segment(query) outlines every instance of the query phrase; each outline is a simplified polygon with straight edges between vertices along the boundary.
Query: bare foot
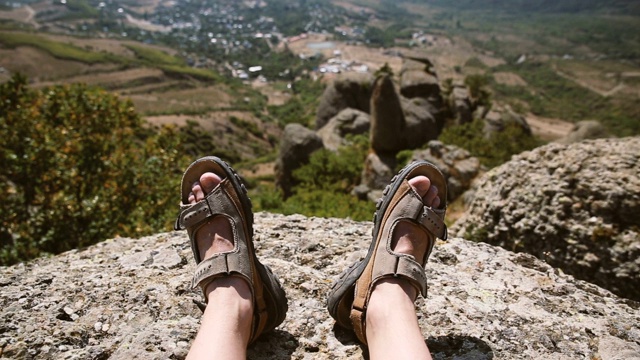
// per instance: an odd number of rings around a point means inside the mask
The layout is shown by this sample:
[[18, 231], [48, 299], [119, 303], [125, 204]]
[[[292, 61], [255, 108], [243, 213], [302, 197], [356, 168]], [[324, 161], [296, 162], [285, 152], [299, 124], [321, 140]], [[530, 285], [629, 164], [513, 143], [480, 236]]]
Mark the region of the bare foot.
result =
[[[385, 278], [375, 283], [370, 298], [366, 314], [366, 335], [369, 345], [371, 359], [385, 359], [389, 358], [408, 359], [432, 359], [418, 324], [413, 302], [417, 296], [417, 290], [406, 279], [398, 278]], [[409, 222], [401, 222], [395, 227], [391, 247], [396, 252], [412, 255], [417, 261], [421, 263], [432, 242], [435, 238], [417, 225]], [[417, 176], [407, 181], [422, 198], [425, 205], [436, 208], [440, 205], [438, 190], [427, 177]]]
[[[219, 253], [233, 250], [234, 246], [233, 241], [233, 236], [230, 225], [228, 220], [219, 216], [212, 219], [198, 230], [196, 234], [198, 249], [201, 259], [203, 260]], [[202, 174], [199, 181], [193, 184], [191, 192], [188, 197], [189, 203], [193, 204], [205, 198], [222, 180], [218, 175], [210, 172]]]
[[[245, 358], [246, 346], [250, 338], [253, 315], [253, 303], [249, 283], [242, 278], [235, 276], [226, 276], [211, 281], [204, 290], [208, 303], [204, 313], [201, 327], [189, 353], [188, 359], [208, 358], [213, 354], [226, 346], [243, 349], [237, 358]], [[196, 232], [195, 236], [201, 260], [207, 259], [217, 254], [234, 250], [233, 233], [229, 220], [223, 216], [216, 216], [211, 219]], [[189, 203], [193, 204], [203, 199], [222, 181], [221, 177], [211, 172], [202, 174], [199, 181], [193, 184], [191, 192], [188, 197]], [[225, 334], [232, 334], [233, 341], [221, 341]], [[231, 356], [232, 350], [227, 355]]]
[[[249, 283], [242, 278], [235, 276], [225, 276], [214, 280], [206, 285], [205, 292], [208, 303], [204, 313], [201, 326], [189, 352], [187, 359], [205, 359], [218, 354], [222, 357], [238, 359], [246, 359], [246, 347], [249, 341], [253, 317], [253, 303]], [[201, 260], [209, 258], [217, 254], [234, 250], [233, 233], [229, 220], [223, 216], [216, 216], [211, 219], [196, 232], [195, 236]], [[201, 175], [199, 181], [193, 184], [188, 200], [192, 204], [203, 199], [222, 181], [221, 176], [208, 172]]]

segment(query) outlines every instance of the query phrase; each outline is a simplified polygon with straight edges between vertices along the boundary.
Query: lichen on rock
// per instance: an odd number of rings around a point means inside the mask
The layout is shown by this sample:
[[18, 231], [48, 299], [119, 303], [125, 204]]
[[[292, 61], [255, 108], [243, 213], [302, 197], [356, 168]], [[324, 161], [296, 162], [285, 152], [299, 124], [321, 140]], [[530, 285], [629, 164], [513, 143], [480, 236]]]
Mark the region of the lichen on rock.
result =
[[[0, 269], [0, 359], [183, 359], [198, 328], [201, 314], [192, 300], [200, 300], [200, 292], [188, 287], [195, 266], [185, 232], [170, 232], [138, 239], [116, 238], [87, 248]], [[437, 244], [427, 267], [429, 290], [427, 298], [417, 300], [416, 308], [422, 331], [435, 359], [510, 359], [533, 358], [553, 359], [598, 358], [606, 359], [623, 354], [625, 358], [640, 357], [640, 312], [638, 303], [618, 297], [599, 287], [576, 279], [528, 254], [515, 254], [498, 247], [455, 238]], [[248, 357], [252, 359], [360, 359], [364, 352], [352, 333], [336, 328], [325, 307], [325, 300], [332, 281], [349, 265], [365, 255], [369, 244], [372, 225], [368, 222], [256, 213], [255, 245], [258, 257], [278, 274], [289, 297], [289, 311], [283, 324], [250, 347]]]

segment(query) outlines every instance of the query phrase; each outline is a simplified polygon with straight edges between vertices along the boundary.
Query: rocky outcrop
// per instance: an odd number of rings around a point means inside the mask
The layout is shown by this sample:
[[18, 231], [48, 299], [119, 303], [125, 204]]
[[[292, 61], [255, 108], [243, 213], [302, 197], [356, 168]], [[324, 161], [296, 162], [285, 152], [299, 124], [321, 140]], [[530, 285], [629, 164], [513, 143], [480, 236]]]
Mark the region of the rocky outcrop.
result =
[[570, 145], [551, 144], [516, 156], [509, 162], [485, 174], [475, 194], [475, 198], [466, 215], [454, 225], [453, 233], [467, 238], [484, 241], [515, 251], [529, 253], [577, 277], [597, 284], [630, 299], [640, 300], [640, 203], [640, 137], [594, 140]]
[[[0, 358], [8, 359], [184, 359], [198, 328], [201, 314], [192, 300], [200, 300], [200, 292], [188, 288], [195, 267], [185, 232], [172, 232], [139, 239], [116, 238], [88, 248], [0, 269]], [[418, 299], [416, 306], [422, 331], [435, 359], [608, 359], [640, 357], [640, 313], [637, 303], [619, 298], [607, 291], [572, 277], [527, 254], [515, 254], [500, 248], [454, 238], [436, 245], [427, 268], [429, 291], [427, 299]], [[332, 280], [352, 262], [365, 254], [370, 240], [371, 224], [335, 219], [310, 218], [257, 213], [255, 226], [257, 255], [279, 275], [289, 298], [289, 311], [283, 324], [249, 348], [248, 359], [361, 359], [365, 352], [352, 334], [337, 328], [325, 308], [325, 299]]]
[[318, 107], [316, 115], [316, 129], [322, 128], [331, 118], [335, 116], [342, 110], [346, 108], [353, 108], [368, 113], [370, 112], [370, 99], [374, 77], [368, 73], [345, 73], [336, 78], [333, 82], [328, 85], [323, 94]]
[[401, 101], [406, 127], [404, 136], [405, 138], [405, 144], [404, 149], [413, 149], [421, 147], [429, 141], [437, 139], [442, 129], [443, 125], [439, 120], [441, 118], [439, 109], [428, 101], [422, 98], [418, 98], [408, 99], [401, 96]]
[[399, 97], [389, 75], [383, 75], [376, 79], [372, 93], [371, 100], [371, 121], [370, 140], [372, 150], [381, 155], [394, 155], [401, 150], [406, 148], [405, 132], [406, 128], [405, 120]]
[[558, 143], [567, 144], [578, 142], [585, 140], [592, 139], [607, 138], [611, 136], [608, 132], [600, 122], [593, 120], [587, 120], [576, 123], [570, 133], [566, 136], [562, 138], [557, 140]]
[[456, 125], [460, 125], [471, 122], [473, 119], [474, 104], [471, 100], [469, 91], [464, 83], [452, 83], [452, 88], [448, 100], [449, 104], [449, 108], [452, 112]]
[[438, 79], [433, 70], [433, 65], [414, 60], [406, 60], [403, 64], [400, 74], [400, 92], [404, 97], [411, 98], [419, 97], [427, 99], [440, 97], [440, 88]]
[[282, 189], [285, 196], [291, 195], [291, 178], [293, 171], [308, 161], [311, 153], [323, 147], [322, 139], [314, 132], [299, 124], [290, 124], [285, 127], [275, 168], [276, 176], [276, 186]]
[[430, 141], [426, 149], [414, 151], [410, 161], [419, 160], [426, 160], [436, 165], [441, 171], [447, 180], [448, 200], [453, 201], [471, 187], [473, 181], [478, 177], [482, 170], [481, 164], [476, 157], [472, 157], [468, 151], [453, 145], [446, 145], [439, 141]]
[[522, 129], [525, 134], [531, 135], [532, 133], [529, 125], [524, 116], [513, 111], [509, 105], [501, 106], [494, 105], [485, 115], [481, 117], [484, 121], [484, 134], [488, 139], [492, 134], [504, 131], [509, 126], [516, 126]]
[[348, 135], [359, 135], [367, 133], [370, 128], [370, 117], [368, 114], [356, 109], [347, 108], [343, 110], [334, 117], [330, 119], [328, 123], [319, 130], [318, 129], [317, 134], [322, 140], [324, 148], [334, 151], [347, 143], [345, 139]]

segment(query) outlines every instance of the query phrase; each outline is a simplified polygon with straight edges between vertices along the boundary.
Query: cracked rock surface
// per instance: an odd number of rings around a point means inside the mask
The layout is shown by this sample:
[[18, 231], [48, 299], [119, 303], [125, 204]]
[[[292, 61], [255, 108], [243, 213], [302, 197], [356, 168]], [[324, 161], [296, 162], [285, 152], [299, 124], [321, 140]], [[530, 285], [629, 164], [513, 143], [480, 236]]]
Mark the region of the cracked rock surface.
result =
[[[169, 232], [139, 239], [117, 238], [87, 248], [0, 269], [0, 359], [184, 359], [197, 330], [201, 313], [192, 302], [200, 299], [200, 293], [188, 287], [195, 266], [185, 232]], [[640, 312], [638, 303], [621, 298], [597, 286], [573, 278], [528, 254], [516, 254], [495, 246], [454, 238], [437, 244], [428, 264], [429, 292], [427, 299], [418, 299], [416, 306], [422, 331], [435, 359], [640, 359]], [[365, 255], [369, 244], [372, 225], [368, 222], [256, 213], [255, 243], [259, 258], [273, 269], [283, 283], [289, 299], [287, 319], [273, 332], [264, 336], [249, 348], [249, 359], [361, 359], [366, 352], [349, 332], [337, 328], [325, 308], [325, 298], [333, 279], [354, 261]]]

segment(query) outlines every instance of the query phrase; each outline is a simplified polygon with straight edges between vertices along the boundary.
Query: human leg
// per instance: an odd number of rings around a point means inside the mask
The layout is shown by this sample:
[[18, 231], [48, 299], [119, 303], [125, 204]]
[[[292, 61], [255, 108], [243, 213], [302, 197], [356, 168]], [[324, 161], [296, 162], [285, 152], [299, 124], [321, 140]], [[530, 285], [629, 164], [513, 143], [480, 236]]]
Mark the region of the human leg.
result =
[[443, 221], [446, 205], [446, 179], [431, 163], [417, 162], [407, 166], [396, 176], [385, 190], [374, 217], [373, 241], [366, 257], [345, 271], [330, 292], [328, 302], [329, 311], [339, 325], [354, 330], [361, 341], [368, 345], [372, 358], [389, 358], [384, 351], [390, 351], [393, 358], [430, 358], [429, 353], [418, 325], [413, 303], [418, 293], [426, 296], [426, 279], [423, 267], [432, 249], [436, 236], [446, 240], [446, 227]]
[[[368, 304], [366, 320], [366, 335], [371, 359], [432, 359], [420, 329], [415, 311], [414, 302], [418, 294], [415, 287], [411, 286], [407, 281], [400, 278], [384, 278], [375, 284]], [[398, 224], [393, 235], [392, 248], [395, 252], [412, 255], [417, 259], [423, 258], [430, 240], [427, 234], [418, 225], [404, 222]], [[430, 180], [422, 175], [411, 179], [407, 182], [423, 197], [424, 205], [437, 207], [439, 200], [436, 187], [430, 185]]]
[[197, 266], [192, 284], [202, 289], [207, 305], [204, 311], [201, 327], [189, 353], [189, 359], [216, 358], [245, 358], [247, 345], [263, 333], [273, 329], [283, 321], [287, 310], [287, 301], [280, 284], [269, 268], [258, 261], [253, 246], [253, 215], [251, 211], [251, 204], [241, 180], [229, 165], [215, 157], [205, 157], [191, 164], [183, 176], [181, 211], [175, 226], [176, 230], [187, 229]]
[[[253, 312], [253, 307], [249, 285], [246, 281], [239, 277], [221, 277], [209, 283], [204, 290], [208, 300], [208, 305], [203, 314], [200, 328], [187, 357], [188, 360], [209, 359], [246, 359], [246, 348], [250, 337]], [[229, 222], [220, 216], [210, 220], [199, 229], [195, 235], [200, 254], [204, 254], [203, 261], [217, 254], [234, 250], [233, 237]], [[189, 203], [193, 204], [204, 199], [206, 193], [210, 193], [221, 181], [220, 177], [212, 173], [204, 173], [201, 177], [199, 182], [193, 184], [192, 193], [189, 194]]]

